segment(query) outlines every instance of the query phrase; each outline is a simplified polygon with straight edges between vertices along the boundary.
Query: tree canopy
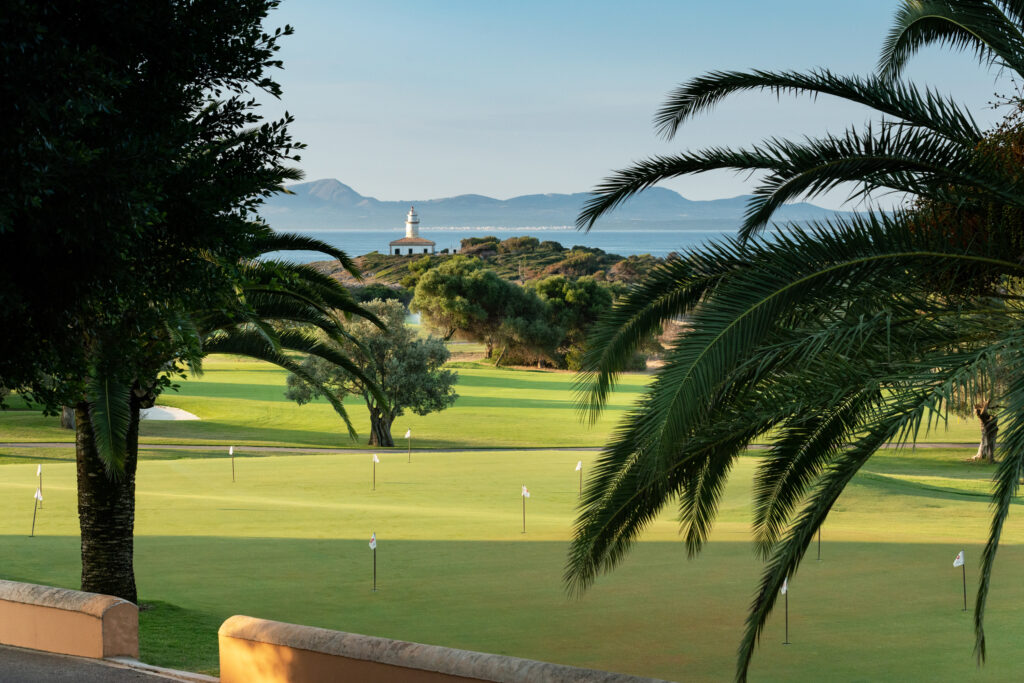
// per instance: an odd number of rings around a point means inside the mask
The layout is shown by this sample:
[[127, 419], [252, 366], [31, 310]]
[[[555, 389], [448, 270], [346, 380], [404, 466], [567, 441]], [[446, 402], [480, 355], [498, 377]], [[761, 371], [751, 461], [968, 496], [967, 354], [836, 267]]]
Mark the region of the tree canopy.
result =
[[550, 355], [556, 343], [546, 317], [543, 303], [536, 294], [502, 278], [485, 266], [479, 259], [458, 255], [425, 273], [418, 282], [411, 308], [422, 314], [424, 322], [448, 339], [456, 336], [485, 343], [487, 358], [491, 357], [495, 349], [511, 347], [521, 354], [536, 356]]
[[331, 355], [306, 334], [278, 331], [279, 320], [301, 321], [325, 331], [334, 325], [331, 308], [364, 315], [339, 284], [309, 269], [253, 260], [268, 249], [323, 248], [357, 276], [345, 253], [299, 236], [274, 235], [254, 212], [262, 200], [300, 175], [289, 167], [302, 147], [288, 133], [289, 116], [265, 123], [257, 112], [256, 91], [279, 97], [281, 89], [268, 72], [282, 65], [276, 58], [279, 40], [292, 32], [290, 27], [266, 32], [262, 24], [278, 0], [110, 2], [84, 6], [45, 1], [12, 0], [0, 15], [0, 59], [5, 73], [0, 90], [0, 256], [0, 382], [53, 412], [60, 405], [75, 406], [83, 589], [136, 599], [132, 557], [139, 407], [150, 403], [186, 365], [198, 369], [203, 354], [217, 350], [249, 353], [288, 366], [287, 350]]
[[591, 278], [570, 279], [563, 276], [552, 276], [531, 284], [546, 306], [546, 315], [551, 328], [559, 332], [559, 340], [557, 344], [558, 364], [571, 369], [579, 369], [583, 354], [586, 337], [597, 321], [609, 312], [612, 306], [612, 295], [609, 288]]
[[[288, 375], [286, 396], [302, 405], [322, 395], [340, 403], [347, 395], [359, 396], [364, 399], [371, 418], [370, 445], [394, 446], [391, 430], [394, 420], [409, 410], [418, 415], [444, 410], [458, 399], [454, 387], [457, 381], [457, 373], [442, 368], [450, 355], [443, 341], [435, 338], [416, 339], [414, 333], [405, 323], [406, 309], [400, 302], [395, 300], [374, 300], [366, 304], [366, 308], [385, 324], [382, 328], [367, 320], [356, 319], [345, 323], [345, 338], [332, 340], [340, 354], [353, 360], [358, 369], [358, 373], [323, 358], [309, 356], [300, 365], [300, 372]], [[382, 389], [379, 394], [374, 392], [374, 384]]]

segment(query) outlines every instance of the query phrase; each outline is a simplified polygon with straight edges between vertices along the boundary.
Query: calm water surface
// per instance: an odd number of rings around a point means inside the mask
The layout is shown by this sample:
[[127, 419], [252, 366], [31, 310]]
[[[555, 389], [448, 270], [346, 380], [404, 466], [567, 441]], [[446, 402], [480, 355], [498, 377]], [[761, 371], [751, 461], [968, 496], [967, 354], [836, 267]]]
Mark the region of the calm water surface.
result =
[[[463, 238], [493, 235], [503, 240], [516, 236], [532, 236], [542, 241], [549, 240], [558, 242], [567, 248], [576, 245], [599, 248], [609, 253], [622, 255], [649, 254], [663, 257], [674, 251], [682, 251], [709, 241], [736, 235], [736, 228], [721, 228], [701, 230], [661, 228], [657, 229], [603, 229], [599, 227], [585, 233], [569, 227], [531, 227], [509, 228], [500, 227], [448, 228], [426, 228], [420, 230], [420, 235], [437, 242], [436, 249], [458, 249]], [[354, 256], [376, 251], [386, 254], [389, 241], [405, 236], [402, 231], [340, 229], [297, 231], [321, 240]], [[323, 260], [324, 256], [315, 252], [289, 252], [275, 256], [298, 262]]]

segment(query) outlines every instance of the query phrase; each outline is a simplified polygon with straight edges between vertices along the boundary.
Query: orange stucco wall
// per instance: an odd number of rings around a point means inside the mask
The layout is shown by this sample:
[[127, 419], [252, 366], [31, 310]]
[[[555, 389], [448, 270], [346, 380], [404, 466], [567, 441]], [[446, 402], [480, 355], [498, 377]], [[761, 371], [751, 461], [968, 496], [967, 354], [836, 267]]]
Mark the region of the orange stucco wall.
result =
[[119, 656], [138, 657], [138, 610], [134, 604], [114, 597], [8, 581], [0, 581], [0, 644], [65, 654], [96, 658]]
[[233, 615], [219, 629], [221, 683], [391, 683], [397, 681], [413, 683], [464, 683], [470, 681], [487, 683], [656, 683], [650, 679], [504, 656], [387, 639]]
[[278, 645], [220, 636], [220, 683], [277, 683], [290, 682], [315, 683], [394, 683], [399, 680], [405, 683], [463, 683], [482, 680], [420, 670]]

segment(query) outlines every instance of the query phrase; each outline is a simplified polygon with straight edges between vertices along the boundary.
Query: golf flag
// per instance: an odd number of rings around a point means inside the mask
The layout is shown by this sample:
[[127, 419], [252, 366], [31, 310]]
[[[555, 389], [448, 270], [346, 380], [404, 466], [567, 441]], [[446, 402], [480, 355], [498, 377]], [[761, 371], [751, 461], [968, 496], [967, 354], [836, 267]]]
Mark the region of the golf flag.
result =
[[954, 560], [953, 567], [957, 567], [964, 566], [965, 560], [964, 555], [964, 551], [960, 551]]
[[371, 537], [370, 541], [369, 542], [369, 547], [373, 550], [375, 550], [377, 546], [377, 542], [376, 537], [374, 532]]
[[581, 471], [582, 467], [582, 461], [578, 461], [576, 467], [575, 466], [575, 471]]
[[233, 446], [230, 446], [229, 449], [229, 456], [233, 456]]
[[38, 487], [34, 495], [34, 499], [38, 501], [42, 502], [43, 498], [40, 489], [39, 491]]
[[788, 590], [788, 577], [784, 579], [784, 582], [780, 590], [780, 593], [784, 595], [787, 594]]
[[377, 454], [373, 454], [372, 460], [374, 463], [378, 463], [380, 462]]
[[41, 464], [37, 464], [37, 477], [41, 476]]
[[522, 488], [522, 495], [525, 499], [530, 497], [530, 493], [525, 485], [523, 485]]
[[411, 438], [411, 428], [409, 428], [405, 434], [404, 438], [408, 439]]

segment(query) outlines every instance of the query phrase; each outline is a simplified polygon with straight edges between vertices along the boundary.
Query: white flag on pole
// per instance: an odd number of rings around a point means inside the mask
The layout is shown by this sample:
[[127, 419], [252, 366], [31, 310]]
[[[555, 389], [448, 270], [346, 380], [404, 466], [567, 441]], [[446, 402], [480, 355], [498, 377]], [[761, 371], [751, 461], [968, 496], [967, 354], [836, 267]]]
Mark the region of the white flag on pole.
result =
[[964, 565], [965, 561], [964, 555], [964, 551], [960, 551], [954, 560], [953, 567], [959, 567]]
[[230, 446], [229, 449], [229, 456], [233, 456], [233, 446]]
[[411, 428], [409, 428], [405, 434], [404, 438], [408, 439], [411, 438]]
[[580, 471], [582, 468], [582, 461], [578, 461], [576, 467], [575, 466], [575, 471]]
[[378, 463], [380, 462], [377, 454], [373, 454], [372, 460], [374, 463]]
[[525, 485], [523, 485], [522, 488], [522, 494], [521, 494], [524, 498], [528, 498], [530, 497], [530, 493]]
[[41, 464], [38, 464], [37, 467], [37, 477], [41, 476]]
[[369, 542], [369, 547], [374, 550], [375, 550], [377, 546], [377, 542], [375, 532], [371, 535], [371, 538]]
[[41, 502], [43, 501], [43, 498], [41, 492], [39, 488], [38, 487], [34, 495], [34, 499]]
[[787, 594], [788, 590], [788, 578], [789, 577], [785, 578], [782, 586], [780, 590], [780, 593], [784, 595]]

